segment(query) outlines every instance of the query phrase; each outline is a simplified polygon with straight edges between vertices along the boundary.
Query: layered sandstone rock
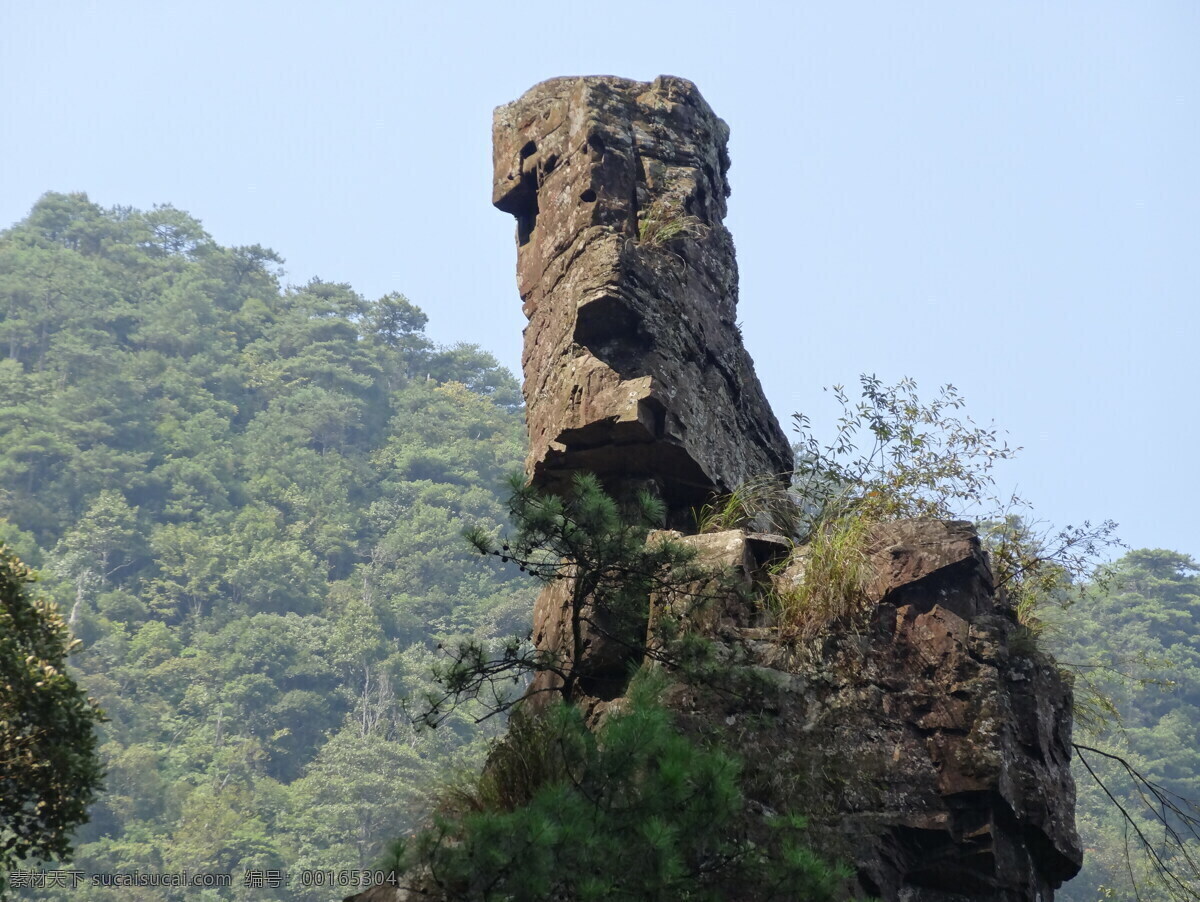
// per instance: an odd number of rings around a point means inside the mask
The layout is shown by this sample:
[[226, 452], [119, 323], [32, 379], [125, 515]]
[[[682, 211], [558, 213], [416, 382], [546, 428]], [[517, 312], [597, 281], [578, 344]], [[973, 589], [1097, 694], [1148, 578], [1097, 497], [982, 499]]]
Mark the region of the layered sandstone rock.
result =
[[[814, 825], [813, 839], [828, 854], [854, 864], [857, 893], [906, 902], [1050, 902], [1055, 888], [1078, 872], [1083, 855], [1074, 826], [1075, 788], [1070, 774], [1072, 693], [1051, 659], [1038, 652], [1021, 630], [1003, 594], [994, 589], [988, 561], [970, 524], [915, 520], [878, 526], [871, 547], [872, 579], [868, 609], [859, 623], [832, 622], [807, 644], [790, 642], [774, 627], [744, 626], [754, 614], [729, 614], [713, 630], [735, 659], [754, 669], [764, 686], [749, 704], [681, 685], [671, 702], [689, 728], [708, 735], [717, 723], [746, 763], [751, 796], [767, 809], [807, 811]], [[735, 550], [720, 559], [754, 559]]]
[[[1043, 900], [1080, 865], [1070, 761], [1071, 692], [1050, 661], [1030, 650], [1018, 654], [1016, 616], [994, 590], [988, 564], [968, 523], [892, 523], [874, 536], [870, 628], [862, 633], [836, 623], [820, 637], [821, 653], [805, 657], [739, 595], [703, 624], [729, 661], [745, 661], [777, 688], [753, 711], [716, 693], [680, 686], [675, 706], [699, 733], [745, 722], [769, 727], [727, 729], [751, 769], [795, 769], [762, 782], [793, 791], [762, 794], [761, 805], [807, 808], [824, 827], [826, 850], [855, 862], [859, 890], [890, 900]], [[527, 471], [535, 483], [554, 490], [576, 469], [596, 471], [611, 491], [652, 486], [667, 500], [682, 528], [688, 507], [750, 480], [790, 470], [790, 451], [762, 394], [736, 325], [737, 275], [731, 238], [724, 227], [728, 131], [689, 82], [664, 76], [649, 84], [614, 78], [555, 79], [495, 112], [493, 203], [517, 218], [519, 288], [528, 320], [523, 358], [530, 444]], [[706, 558], [755, 579], [779, 542], [737, 534], [689, 537]], [[596, 630], [585, 636], [586, 668], [610, 678], [577, 702], [600, 709], [619, 692], [630, 654]], [[535, 641], [545, 650], [565, 647], [569, 592], [560, 584], [544, 591], [535, 608]], [[543, 673], [534, 688], [545, 688], [555, 678]]]
[[554, 78], [494, 113], [494, 204], [517, 218], [519, 289], [528, 319], [523, 360], [530, 446], [526, 469], [536, 483], [554, 490], [574, 471], [591, 470], [615, 493], [647, 486], [662, 494], [678, 523], [714, 492], [728, 492], [748, 479], [791, 472], [790, 447], [767, 404], [737, 328], [737, 272], [732, 240], [723, 224], [728, 190], [727, 129], [690, 82], [666, 76], [646, 83], [611, 77]]
[[[747, 603], [748, 588], [763, 594], [777, 565], [780, 543], [739, 530], [674, 539], [695, 546], [704, 562], [741, 577], [738, 590], [707, 608], [691, 625], [713, 640], [716, 656], [730, 665], [731, 691], [680, 682], [665, 696], [682, 729], [704, 741], [717, 740], [739, 755], [744, 765], [743, 787], [755, 811], [802, 811], [810, 820], [809, 840], [825, 855], [851, 865], [854, 874], [847, 896], [895, 902], [1052, 902], [1055, 888], [1079, 871], [1083, 853], [1074, 826], [1074, 785], [1070, 774], [1071, 690], [1050, 659], [1024, 637], [1005, 595], [994, 588], [988, 561], [970, 524], [915, 520], [878, 526], [869, 547], [873, 577], [862, 617], [828, 623], [807, 641], [798, 642], [764, 613], [766, 604]], [[378, 888], [358, 898], [363, 902], [443, 898], [418, 875], [412, 889]], [[656, 598], [649, 617], [653, 619], [680, 599]], [[727, 902], [756, 902], [731, 890]], [[752, 833], [761, 824], [741, 825]]]
[[[725, 226], [727, 128], [686, 80], [664, 77], [649, 83], [601, 77], [549, 80], [495, 113], [495, 204], [518, 218], [518, 284], [529, 323], [525, 336], [525, 392], [531, 447], [526, 469], [535, 484], [557, 491], [573, 471], [594, 470], [612, 493], [650, 487], [668, 502], [679, 541], [694, 544], [701, 559], [725, 573], [717, 599], [688, 622], [708, 639], [735, 686], [676, 684], [666, 698], [683, 730], [733, 749], [744, 761], [744, 790], [758, 813], [800, 811], [809, 816], [815, 846], [854, 867], [851, 894], [896, 902], [1051, 902], [1055, 887], [1078, 871], [1082, 855], [1074, 824], [1074, 786], [1069, 772], [1072, 689], [1019, 626], [970, 524], [932, 521], [889, 523], [876, 528], [868, 548], [872, 576], [860, 617], [825, 623], [799, 637], [773, 619], [767, 596], [781, 580], [804, 578], [804, 553], [792, 555], [787, 538], [736, 531], [689, 536], [688, 510], [714, 493], [790, 470], [789, 447], [763, 397], [736, 327], [736, 266]], [[619, 698], [633, 646], [607, 642], [603, 629], [589, 629], [583, 646], [593, 686], [576, 699], [598, 714]], [[566, 653], [571, 592], [564, 581], [545, 590], [535, 609], [535, 641], [544, 651]], [[364, 902], [443, 898], [427, 874], [417, 873], [406, 890], [378, 887], [356, 898]], [[656, 597], [647, 601], [646, 625], [667, 613], [687, 619], [688, 598]], [[534, 689], [553, 687], [549, 673], [540, 675]]]

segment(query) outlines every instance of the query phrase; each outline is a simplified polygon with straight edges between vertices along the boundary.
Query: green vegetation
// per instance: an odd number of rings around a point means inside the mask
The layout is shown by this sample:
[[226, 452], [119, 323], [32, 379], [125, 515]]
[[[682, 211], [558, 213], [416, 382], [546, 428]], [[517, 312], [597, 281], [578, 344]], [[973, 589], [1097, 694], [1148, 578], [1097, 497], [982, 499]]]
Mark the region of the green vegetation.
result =
[[797, 543], [793, 557], [780, 563], [771, 599], [780, 627], [796, 636], [807, 637], [832, 620], [852, 618], [866, 602], [867, 550], [874, 524], [912, 518], [1000, 520], [989, 532], [1002, 577], [1011, 594], [1032, 597], [1032, 585], [1058, 584], [1063, 575], [1083, 575], [1098, 556], [1115, 525], [1063, 530], [1058, 548], [1023, 527], [1019, 518], [1000, 515], [1027, 506], [1018, 498], [999, 499], [994, 492], [993, 465], [1016, 454], [993, 428], [980, 427], [961, 412], [966, 403], [951, 385], [944, 386], [930, 403], [922, 400], [912, 379], [889, 387], [873, 376], [861, 377], [861, 399], [854, 403], [841, 385], [831, 389], [842, 410], [831, 441], [818, 440], [805, 414], [795, 414], [797, 466], [787, 489], [777, 477], [754, 479], [695, 511], [699, 532], [763, 525]]
[[[513, 478], [509, 509], [517, 533], [498, 541], [477, 524], [466, 532], [467, 538], [481, 553], [494, 556], [545, 584], [563, 586], [564, 626], [559, 649], [535, 649], [517, 635], [492, 648], [474, 639], [461, 643], [435, 675], [443, 692], [430, 696], [425, 721], [435, 724], [464, 699], [486, 698], [488, 711], [506, 711], [516, 699], [503, 690], [535, 671], [553, 679], [545, 688], [531, 691], [556, 693], [569, 702], [583, 694], [609, 699], [620, 695], [628, 679], [629, 668], [647, 655], [660, 660], [671, 657], [670, 649], [647, 640], [651, 594], [662, 596], [707, 575], [693, 564], [693, 550], [649, 532], [666, 517], [662, 503], [643, 492], [631, 499], [624, 510], [605, 493], [594, 474], [579, 474], [564, 495], [548, 494], [526, 485], [520, 476]], [[583, 651], [594, 641], [606, 645], [608, 651]]]
[[782, 625], [804, 636], [830, 619], [851, 617], [865, 600], [865, 555], [873, 524], [911, 518], [977, 520], [991, 556], [997, 582], [1013, 603], [1032, 643], [1036, 641], [1043, 606], [1062, 603], [1069, 586], [1081, 587], [1115, 541], [1115, 523], [1073, 525], [1051, 533], [1038, 532], [1012, 511], [1028, 512], [1029, 504], [1016, 496], [996, 496], [993, 466], [1018, 452], [1001, 439], [996, 429], [981, 427], [961, 412], [966, 402], [952, 385], [943, 386], [931, 402], [921, 401], [912, 379], [888, 387], [873, 376], [862, 376], [861, 400], [854, 404], [840, 385], [831, 390], [843, 409], [832, 441], [823, 444], [814, 436], [807, 417], [796, 413], [797, 465], [788, 505], [769, 495], [746, 509], [748, 514], [765, 513], [781, 532], [796, 538], [799, 579], [777, 581], [775, 598]]
[[[396, 293], [370, 302], [345, 285], [318, 281], [282, 288], [277, 255], [261, 247], [222, 248], [189, 215], [170, 207], [101, 209], [82, 195], [49, 194], [0, 241], [0, 538], [40, 571], [42, 592], [57, 603], [85, 647], [72, 658], [73, 675], [110, 718], [98, 731], [106, 787], [75, 837], [73, 867], [87, 874], [179, 871], [233, 873], [232, 888], [88, 887], [88, 901], [271, 898], [322, 902], [353, 887], [302, 887], [301, 870], [368, 868], [379, 859], [386, 836], [413, 823], [444, 766], [477, 759], [485, 747], [468, 708], [435, 733], [414, 731], [400, 700], [426, 691], [437, 642], [525, 629], [533, 595], [510, 575], [489, 572], [460, 537], [465, 523], [501, 525], [507, 516], [498, 488], [520, 461], [523, 440], [517, 385], [490, 356], [471, 346], [435, 347], [424, 335], [425, 313]], [[242, 887], [244, 870], [288, 869], [288, 887]], [[80, 891], [52, 888], [20, 891], [23, 899], [76, 900]]]
[[681, 735], [656, 697], [664, 681], [645, 671], [631, 686], [624, 708], [608, 715], [598, 729], [589, 731], [578, 708], [559, 702], [540, 715], [514, 717], [514, 729], [497, 748], [482, 776], [456, 794], [433, 826], [399, 852], [398, 869], [421, 867], [450, 899], [487, 901], [564, 899], [629, 902], [667, 902], [678, 899], [721, 900], [735, 887], [740, 896], [768, 900], [834, 901], [846, 873], [823, 864], [799, 843], [804, 821], [777, 817], [752, 841], [745, 824], [760, 818], [751, 814], [739, 788], [740, 762], [718, 750], [705, 748]]
[[699, 239], [708, 235], [709, 227], [699, 217], [686, 213], [680, 208], [677, 200], [668, 194], [664, 194], [638, 212], [638, 244], [645, 247], [656, 249], [663, 247], [673, 240], [680, 238], [690, 238]]
[[797, 533], [802, 515], [795, 498], [782, 489], [783, 478], [790, 473], [751, 478], [726, 495], [717, 496], [693, 511], [697, 532], [709, 533], [738, 528], [751, 527], [754, 522], [761, 521], [777, 534], [791, 536]]
[[86, 812], [101, 782], [96, 750], [95, 725], [102, 716], [66, 672], [66, 659], [71, 642], [67, 626], [56, 607], [48, 600], [31, 598], [27, 585], [33, 581], [33, 574], [0, 543], [0, 897], [4, 894], [4, 872], [24, 859], [69, 856], [71, 831], [86, 819]]
[[[703, 678], [708, 691], [732, 690], [716, 668], [695, 669], [694, 641], [685, 628], [722, 579], [698, 565], [689, 547], [649, 532], [663, 517], [663, 505], [644, 493], [630, 500], [623, 511], [592, 475], [583, 474], [561, 496], [545, 494], [515, 481], [510, 506], [516, 534], [499, 541], [480, 528], [467, 533], [478, 549], [563, 592], [562, 649], [533, 649], [513, 638], [490, 656], [483, 642], [464, 642], [437, 676], [443, 694], [431, 698], [426, 720], [436, 723], [465, 699], [483, 699], [489, 712], [511, 709], [516, 700], [497, 688], [535, 669], [548, 684], [516, 707], [509, 733], [494, 745], [482, 774], [447, 792], [435, 823], [398, 847], [391, 866], [400, 885], [436, 885], [440, 895], [463, 900], [658, 900], [727, 898], [731, 888], [764, 899], [834, 900], [848, 875], [823, 863], [798, 840], [804, 821], [753, 810], [740, 788], [740, 763], [724, 752], [683, 735], [657, 697], [669, 682]], [[577, 702], [580, 695], [621, 700], [590, 729]], [[645, 661], [635, 677], [629, 682], [630, 669]], [[540, 690], [553, 694], [548, 708]]]
[[865, 609], [867, 582], [871, 574], [866, 548], [870, 535], [871, 520], [861, 517], [845, 515], [834, 519], [824, 519], [814, 525], [807, 541], [777, 566], [769, 599], [778, 624], [783, 631], [804, 639], [811, 638], [831, 622], [850, 622]]
[[1149, 899], [1200, 900], [1200, 697], [1200, 566], [1188, 556], [1163, 549], [1130, 551], [1108, 569], [1103, 584], [1089, 587], [1082, 599], [1065, 611], [1052, 611], [1043, 635], [1058, 658], [1092, 686], [1092, 692], [1109, 699], [1113, 714], [1075, 733], [1079, 749], [1074, 771], [1079, 791], [1077, 823], [1086, 848], [1083, 872], [1059, 893], [1066, 902]]
[[1020, 501], [1012, 498], [1001, 503], [994, 494], [995, 479], [992, 470], [996, 462], [1012, 457], [1017, 451], [1001, 439], [996, 429], [980, 427], [961, 412], [966, 402], [952, 385], [944, 385], [932, 401], [922, 401], [913, 380], [905, 378], [894, 386], [884, 385], [877, 377], [863, 375], [861, 380], [861, 400], [853, 404], [841, 385], [830, 390], [842, 409], [832, 440], [824, 444], [816, 438], [805, 414], [792, 416], [797, 434], [797, 470], [794, 487], [800, 507], [799, 530], [802, 540], [820, 522], [851, 514], [874, 521], [913, 518], [958, 519], [974, 513], [988, 514], [993, 506], [1007, 507]]
[[[28, 590], [26, 572], [4, 557], [0, 697], [0, 868], [19, 869], [67, 854], [68, 833], [97, 783], [87, 736], [93, 727], [105, 780], [68, 865], [87, 875], [181, 871], [235, 874], [229, 889], [130, 886], [17, 890], [40, 902], [271, 899], [325, 902], [355, 889], [347, 871], [379, 864], [386, 838], [416, 826], [447, 766], [476, 770], [500, 724], [475, 722], [512, 699], [464, 679], [478, 663], [505, 665], [505, 679], [540, 666], [578, 683], [607, 677], [536, 657], [523, 638], [485, 654], [489, 637], [526, 634], [533, 593], [518, 573], [483, 568], [460, 532], [472, 523], [477, 544], [553, 583], [565, 559], [590, 561], [614, 618], [600, 626], [617, 637], [644, 636], [645, 596], [699, 576], [675, 545], [644, 545], [656, 512], [645, 498], [623, 512], [585, 482], [566, 499], [517, 494], [510, 507], [495, 490], [521, 459], [520, 397], [512, 377], [474, 346], [436, 347], [425, 337], [426, 314], [397, 293], [368, 301], [343, 284], [281, 285], [280, 258], [267, 248], [218, 246], [192, 216], [170, 207], [101, 209], [81, 195], [48, 194], [0, 240], [0, 540], [39, 571], [38, 593]], [[1015, 594], [1032, 637], [1074, 671], [1082, 697], [1101, 701], [1079, 741], [1111, 800], [1078, 762], [1080, 826], [1088, 852], [1084, 873], [1061, 893], [1070, 902], [1116, 899], [1151, 898], [1196, 899], [1196, 812], [1181, 800], [1200, 798], [1200, 574], [1193, 560], [1171, 551], [1130, 551], [1101, 582], [1084, 578], [1109, 525], [1038, 535], [991, 498], [990, 463], [1013, 452], [957, 413], [962, 403], [952, 389], [923, 406], [910, 382], [891, 389], [866, 379], [862, 404], [849, 406], [834, 443], [814, 443], [800, 418], [802, 466], [793, 498], [753, 487], [706, 514], [714, 530], [763, 516], [807, 544], [811, 583], [855, 587], [854, 532], [871, 518], [962, 515], [988, 521], [999, 578]], [[601, 831], [572, 849], [581, 882], [559, 888], [615, 898], [704, 898], [728, 879], [776, 886], [782, 897], [828, 898], [830, 871], [805, 853], [795, 822], [749, 819], [738, 786], [738, 761], [668, 730], [650, 689], [591, 735], [568, 707], [519, 724], [479, 779], [452, 792], [436, 832], [411, 845], [454, 879], [469, 879], [468, 853], [493, 835], [506, 838], [490, 874], [518, 866], [536, 876], [528, 891], [563, 877], [543, 864], [577, 828], [581, 800], [621, 787], [623, 804], [605, 807]], [[402, 707], [404, 697], [444, 699], [437, 732], [414, 730]], [[35, 716], [52, 753], [32, 752], [20, 705], [47, 703]], [[242, 886], [242, 874], [287, 870], [288, 885]], [[614, 843], [633, 834], [641, 843], [625, 874], [600, 865], [627, 862]], [[30, 785], [51, 808], [22, 825]], [[65, 627], [85, 643], [64, 673]], [[807, 615], [825, 603], [791, 599], [798, 629]], [[434, 681], [438, 644], [458, 650]], [[598, 619], [578, 595], [579, 625]], [[76, 684], [108, 714], [101, 724]], [[1139, 854], [1139, 829], [1159, 858]], [[319, 874], [326, 886], [303, 886], [302, 873]], [[514, 538], [492, 541], [511, 522]]]

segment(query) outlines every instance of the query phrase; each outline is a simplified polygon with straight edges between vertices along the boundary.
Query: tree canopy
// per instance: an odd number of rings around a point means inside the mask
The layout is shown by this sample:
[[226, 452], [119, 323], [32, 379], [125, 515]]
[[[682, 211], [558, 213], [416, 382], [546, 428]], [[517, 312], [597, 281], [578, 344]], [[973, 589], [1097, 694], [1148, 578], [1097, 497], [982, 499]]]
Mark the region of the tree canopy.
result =
[[[1092, 730], [1076, 728], [1076, 742], [1084, 746], [1074, 768], [1078, 789], [1077, 824], [1087, 847], [1083, 872], [1062, 890], [1066, 902], [1093, 902], [1096, 898], [1200, 900], [1200, 565], [1186, 554], [1160, 549], [1132, 550], [1113, 564], [1104, 578], [1050, 624], [1047, 637], [1061, 662], [1084, 662], [1077, 685], [1111, 701], [1111, 715]], [[1138, 831], [1152, 847], [1148, 855]]]
[[[503, 482], [522, 456], [520, 394], [514, 378], [487, 353], [468, 344], [441, 348], [424, 335], [428, 315], [398, 292], [371, 300], [338, 281], [285, 285], [280, 255], [260, 246], [223, 247], [193, 217], [173, 207], [104, 209], [81, 194], [48, 194], [16, 225], [0, 234], [0, 537], [40, 571], [42, 595], [56, 603], [83, 646], [70, 671], [109, 715], [95, 738], [106, 786], [96, 800], [80, 791], [75, 813], [91, 820], [77, 832], [72, 867], [89, 874], [187, 869], [234, 873], [289, 868], [291, 885], [202, 890], [206, 898], [326, 900], [329, 886], [300, 885], [300, 872], [346, 872], [343, 896], [356, 885], [349, 871], [374, 865], [393, 831], [413, 822], [442, 770], [478, 756], [494, 727], [479, 733], [467, 712], [436, 733], [417, 733], [402, 710], [401, 699], [424, 691], [437, 643], [527, 628], [532, 593], [510, 575], [484, 569], [461, 536], [464, 525], [504, 523]], [[89, 900], [194, 899], [195, 888], [91, 887]], [[45, 901], [74, 898], [70, 889], [29, 887], [22, 893]], [[30, 854], [61, 860], [65, 845], [43, 845]]]

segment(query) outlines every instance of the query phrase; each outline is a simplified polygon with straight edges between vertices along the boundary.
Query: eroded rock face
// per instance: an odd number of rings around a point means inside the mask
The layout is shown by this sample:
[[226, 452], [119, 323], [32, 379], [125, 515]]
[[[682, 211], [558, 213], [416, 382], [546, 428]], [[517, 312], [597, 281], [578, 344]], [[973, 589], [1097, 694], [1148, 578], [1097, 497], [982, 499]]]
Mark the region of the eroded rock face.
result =
[[[921, 521], [880, 525], [868, 546], [872, 574], [861, 619], [829, 622], [802, 641], [774, 620], [767, 595], [791, 546], [786, 538], [734, 530], [711, 535], [674, 535], [724, 575], [714, 601], [696, 610], [686, 598], [651, 598], [646, 614], [649, 648], [657, 620], [669, 613], [709, 638], [732, 683], [723, 687], [678, 683], [665, 698], [685, 731], [734, 750], [744, 762], [744, 790], [758, 812], [796, 811], [809, 815], [813, 845], [855, 869], [850, 895], [899, 902], [1052, 902], [1054, 889], [1077, 872], [1083, 857], [1074, 824], [1075, 791], [1070, 772], [1072, 691], [1055, 666], [1022, 633], [969, 523]], [[665, 498], [681, 526], [688, 508], [746, 481], [791, 470], [789, 447], [765, 401], [735, 327], [736, 273], [731, 239], [724, 227], [727, 130], [688, 81], [663, 77], [650, 84], [608, 77], [559, 79], [539, 85], [495, 115], [495, 204], [518, 218], [519, 287], [529, 321], [525, 336], [525, 392], [531, 447], [526, 469], [534, 483], [555, 490], [576, 470], [593, 470], [615, 494], [648, 486]], [[633, 643], [612, 644], [601, 629], [589, 629], [582, 642], [594, 683], [574, 699], [597, 717], [620, 697]], [[570, 585], [551, 584], [536, 603], [534, 639], [549, 652], [569, 648]], [[355, 898], [363, 902], [445, 899], [428, 872], [417, 872], [403, 890], [380, 886]], [[679, 227], [682, 238], [651, 240], [663, 224]], [[553, 690], [555, 677], [543, 672], [532, 688]], [[782, 576], [800, 578], [801, 557]], [[728, 902], [757, 902], [734, 889]], [[767, 829], [759, 818], [745, 830]]]
[[765, 807], [807, 811], [813, 823], [813, 838], [827, 853], [855, 865], [858, 892], [893, 902], [1050, 902], [1055, 888], [1078, 872], [1083, 855], [1074, 824], [1075, 788], [1070, 772], [1072, 691], [1053, 663], [1021, 635], [1013, 610], [993, 586], [988, 562], [970, 523], [913, 520], [879, 526], [870, 549], [873, 572], [868, 615], [859, 627], [834, 622], [801, 650], [770, 628], [739, 626], [739, 617], [728, 617], [715, 629], [734, 657], [746, 660], [767, 685], [750, 704], [680, 686], [672, 702], [692, 730], [711, 734], [712, 723], [721, 724], [747, 765], [750, 793]]
[[[706, 741], [718, 741], [743, 759], [743, 787], [755, 810], [804, 812], [810, 820], [809, 840], [823, 854], [851, 865], [855, 874], [847, 896], [895, 902], [1052, 902], [1055, 888], [1078, 872], [1083, 856], [1074, 823], [1075, 787], [1070, 773], [1072, 692], [1052, 662], [1023, 637], [1010, 604], [993, 586], [989, 563], [969, 523], [914, 520], [879, 526], [869, 547], [873, 572], [866, 613], [855, 622], [831, 622], [807, 642], [796, 642], [759, 604], [747, 603], [747, 596], [765, 591], [768, 569], [777, 569], [782, 542], [736, 530], [710, 535], [673, 537], [696, 547], [702, 559], [736, 577], [740, 590], [704, 608], [691, 625], [712, 639], [717, 657], [730, 665], [730, 691], [680, 682], [664, 698], [684, 731]], [[362, 902], [443, 899], [420, 873], [407, 891], [381, 887], [356, 898]], [[660, 606], [675, 604], [671, 598], [656, 598], [648, 618], [653, 624]], [[727, 902], [757, 902], [730, 889]], [[591, 700], [598, 713], [612, 702]]]
[[[652, 485], [678, 514], [747, 480], [791, 470], [789, 447], [765, 401], [736, 327], [737, 277], [732, 242], [724, 226], [728, 131], [688, 81], [663, 76], [651, 84], [601, 76], [546, 81], [494, 114], [494, 204], [518, 218], [518, 285], [528, 319], [523, 362], [530, 442], [527, 471], [533, 482], [555, 490], [575, 470], [592, 470], [614, 492]], [[795, 768], [762, 781], [800, 794], [764, 792], [760, 802], [768, 807], [820, 801], [813, 816], [824, 827], [827, 851], [854, 861], [860, 892], [911, 902], [1050, 900], [1053, 888], [1077, 871], [1082, 856], [1074, 829], [1074, 789], [1070, 774], [1071, 693], [1050, 660], [1029, 649], [1018, 652], [1016, 616], [994, 590], [987, 560], [969, 523], [891, 523], [874, 536], [870, 629], [823, 634], [821, 654], [805, 658], [741, 599], [705, 625], [731, 660], [748, 661], [776, 687], [757, 712], [682, 686], [674, 705], [699, 733], [744, 719], [761, 727], [731, 730], [750, 769]], [[684, 538], [750, 577], [772, 552], [769, 541], [733, 534]], [[546, 589], [535, 609], [535, 641], [544, 649], [560, 648], [566, 640], [567, 590], [560, 585]], [[601, 709], [612, 698], [629, 663], [599, 632], [585, 641], [589, 668], [612, 656], [613, 687], [576, 700]], [[555, 678], [543, 673], [533, 688], [548, 688]]]
[[523, 359], [530, 447], [526, 470], [535, 483], [554, 490], [576, 470], [594, 471], [613, 494], [648, 486], [659, 492], [679, 520], [715, 492], [727, 492], [751, 478], [791, 472], [791, 448], [767, 404], [736, 325], [737, 273], [731, 236], [722, 224], [726, 211], [727, 129], [688, 80], [662, 76], [650, 84], [612, 77], [562, 78], [540, 83], [515, 102], [497, 109], [494, 118], [494, 205], [517, 218], [519, 288], [528, 320]]

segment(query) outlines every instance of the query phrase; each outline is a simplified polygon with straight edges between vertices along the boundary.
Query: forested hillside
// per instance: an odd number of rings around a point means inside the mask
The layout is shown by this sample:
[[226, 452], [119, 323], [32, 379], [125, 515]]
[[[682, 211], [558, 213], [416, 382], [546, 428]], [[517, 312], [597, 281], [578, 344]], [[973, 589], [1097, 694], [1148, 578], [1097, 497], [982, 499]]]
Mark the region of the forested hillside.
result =
[[[330, 899], [350, 891], [300, 887], [299, 870], [367, 868], [376, 862], [386, 841], [405, 828], [451, 762], [477, 754], [465, 728], [416, 733], [399, 707], [405, 695], [421, 690], [439, 639], [466, 632], [517, 632], [532, 610], [530, 589], [483, 565], [460, 536], [463, 525], [498, 524], [505, 514], [496, 493], [523, 453], [519, 391], [511, 375], [475, 346], [436, 347], [423, 335], [426, 314], [397, 293], [369, 302], [346, 285], [314, 280], [301, 287], [282, 287], [279, 256], [261, 246], [221, 248], [190, 215], [171, 207], [101, 209], [82, 195], [48, 194], [0, 240], [0, 537], [35, 567], [86, 648], [73, 659], [80, 682], [109, 715], [101, 736], [108, 788], [77, 838], [74, 868], [89, 873], [193, 871], [235, 874], [227, 891], [152, 887], [88, 888], [88, 900]], [[242, 887], [243, 871], [287, 870], [290, 887]], [[78, 890], [23, 891], [22, 898], [79, 899]]]
[[[1111, 701], [1112, 709], [1092, 731], [1086, 723], [1076, 725], [1075, 742], [1123, 757], [1140, 775], [1171, 795], [1164, 796], [1194, 820], [1190, 825], [1167, 810], [1166, 827], [1150, 813], [1146, 801], [1162, 812], [1163, 808], [1145, 784], [1136, 782], [1120, 763], [1084, 749], [1074, 768], [1079, 791], [1077, 823], [1085, 848], [1084, 870], [1060, 892], [1065, 902], [1095, 902], [1100, 899], [1136, 900], [1132, 882], [1137, 881], [1141, 899], [1192, 899], [1200, 897], [1200, 835], [1200, 807], [1189, 806], [1184, 799], [1200, 806], [1200, 567], [1188, 556], [1167, 550], [1135, 550], [1114, 564], [1104, 584], [1092, 587], [1080, 601], [1066, 609], [1051, 632], [1052, 647], [1061, 662], [1077, 667], [1077, 694], [1085, 699], [1097, 692]], [[1116, 802], [1128, 811], [1143, 832], [1164, 853], [1163, 865], [1176, 874], [1188, 892], [1156, 882], [1153, 862], [1140, 847], [1136, 831], [1124, 820]], [[1115, 796], [1110, 800], [1086, 769], [1084, 759]], [[1172, 843], [1170, 830], [1175, 831], [1182, 843]]]

